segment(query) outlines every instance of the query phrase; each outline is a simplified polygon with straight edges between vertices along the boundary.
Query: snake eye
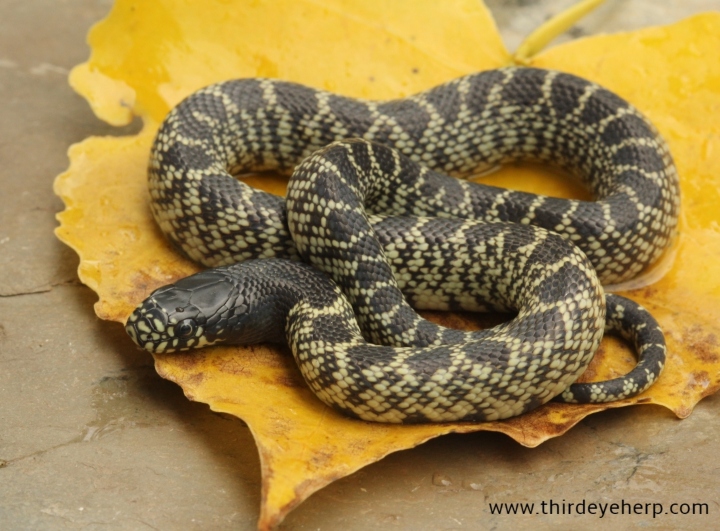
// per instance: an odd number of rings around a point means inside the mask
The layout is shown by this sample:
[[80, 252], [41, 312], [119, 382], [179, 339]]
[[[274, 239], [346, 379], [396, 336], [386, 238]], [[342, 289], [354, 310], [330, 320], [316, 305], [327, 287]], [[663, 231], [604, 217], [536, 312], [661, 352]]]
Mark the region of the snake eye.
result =
[[193, 319], [186, 319], [178, 323], [175, 327], [175, 335], [180, 338], [187, 338], [192, 336], [196, 332], [197, 327]]

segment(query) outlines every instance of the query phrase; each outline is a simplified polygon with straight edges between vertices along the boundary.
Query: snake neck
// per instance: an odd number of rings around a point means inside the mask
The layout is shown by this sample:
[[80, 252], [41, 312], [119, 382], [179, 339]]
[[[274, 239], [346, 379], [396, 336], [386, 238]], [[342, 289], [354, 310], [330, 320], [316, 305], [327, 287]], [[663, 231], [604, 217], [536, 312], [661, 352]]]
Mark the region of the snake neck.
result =
[[290, 343], [288, 332], [292, 325], [305, 315], [315, 316], [319, 309], [327, 308], [338, 300], [345, 305], [350, 313], [344, 312], [343, 316], [357, 328], [352, 315], [352, 309], [343, 297], [338, 288], [326, 275], [303, 263], [279, 259], [268, 259], [256, 261], [249, 261], [225, 268], [245, 301], [233, 312], [243, 318], [227, 330], [227, 341], [236, 344], [243, 344], [267, 342], [278, 343]]
[[228, 308], [229, 312], [241, 318], [230, 323], [225, 333], [227, 343], [244, 344], [267, 342], [293, 344], [293, 336], [298, 327], [311, 336], [330, 331], [349, 341], [362, 340], [362, 335], [353, 314], [352, 308], [335, 283], [323, 273], [304, 263], [278, 259], [267, 259], [247, 262], [220, 269], [225, 270], [242, 296], [241, 304]]

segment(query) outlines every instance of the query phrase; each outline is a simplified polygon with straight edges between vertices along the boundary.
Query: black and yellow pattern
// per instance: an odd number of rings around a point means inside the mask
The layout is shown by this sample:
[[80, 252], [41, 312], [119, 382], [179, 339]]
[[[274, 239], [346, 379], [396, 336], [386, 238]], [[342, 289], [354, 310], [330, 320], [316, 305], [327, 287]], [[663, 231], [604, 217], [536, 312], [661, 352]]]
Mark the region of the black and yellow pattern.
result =
[[[287, 339], [310, 387], [328, 404], [366, 420], [401, 422], [496, 419], [523, 413], [561, 393], [567, 401], [607, 401], [638, 394], [655, 380], [664, 362], [665, 342], [653, 318], [629, 300], [607, 295], [608, 324], [634, 342], [642, 360], [630, 375], [610, 382], [570, 385], [587, 366], [602, 336], [606, 301], [600, 283], [629, 279], [659, 256], [676, 230], [679, 201], [677, 175], [663, 140], [637, 111], [615, 95], [591, 83], [569, 75], [535, 69], [507, 68], [468, 76], [408, 99], [381, 103], [354, 100], [288, 83], [266, 80], [238, 80], [211, 86], [191, 96], [170, 114], [157, 135], [149, 171], [153, 211], [163, 231], [191, 258], [212, 267], [261, 258], [303, 258], [332, 277], [344, 293], [312, 294], [317, 284], [333, 284], [305, 266], [285, 261], [250, 262], [202, 274], [155, 293], [130, 318], [127, 331], [140, 346], [155, 352], [178, 350], [219, 342]], [[599, 199], [595, 202], [562, 200], [484, 186], [447, 177], [425, 166], [462, 177], [499, 163], [531, 158], [563, 166], [582, 178]], [[490, 331], [468, 333], [444, 329], [420, 319], [404, 300], [417, 308], [518, 310], [518, 318]], [[288, 189], [287, 209], [282, 199], [251, 188], [228, 175], [265, 169], [288, 171], [297, 167]], [[218, 283], [231, 289], [222, 301], [203, 287]], [[291, 286], [290, 279], [317, 278], [305, 288]], [[280, 304], [268, 311], [265, 296]], [[368, 141], [331, 142], [357, 136]], [[367, 345], [360, 331], [369, 339], [386, 346]]]

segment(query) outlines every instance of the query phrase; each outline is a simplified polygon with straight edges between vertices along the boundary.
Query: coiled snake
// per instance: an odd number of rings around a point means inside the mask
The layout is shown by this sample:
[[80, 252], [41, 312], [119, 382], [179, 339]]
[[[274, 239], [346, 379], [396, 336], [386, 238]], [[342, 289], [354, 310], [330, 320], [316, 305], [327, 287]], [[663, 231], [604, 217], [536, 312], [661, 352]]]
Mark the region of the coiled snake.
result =
[[[530, 68], [505, 68], [467, 76], [406, 99], [386, 102], [358, 101], [290, 83], [259, 79], [238, 80], [212, 85], [193, 94], [171, 112], [159, 130], [150, 158], [149, 183], [153, 213], [164, 233], [188, 256], [212, 269], [154, 292], [130, 317], [125, 328], [136, 343], [152, 352], [169, 352], [223, 342], [287, 341], [310, 388], [327, 404], [361, 419], [390, 422], [491, 420], [521, 414], [559, 395], [566, 401], [600, 402], [633, 396], [651, 385], [664, 366], [665, 340], [653, 317], [632, 301], [604, 293], [600, 284], [630, 279], [660, 256], [675, 232], [680, 202], [677, 175], [666, 145], [645, 118], [624, 100], [595, 84], [567, 74]], [[529, 158], [565, 167], [584, 181], [597, 198], [595, 202], [564, 200], [484, 186], [436, 173], [465, 177], [498, 164]], [[602, 337], [604, 323], [633, 342], [641, 360], [631, 374], [607, 382], [569, 385], [585, 370]], [[421, 319], [406, 302], [417, 308], [518, 311], [516, 319], [490, 330], [466, 332], [442, 328]], [[229, 176], [268, 169], [288, 172], [294, 169], [286, 200], [254, 189]]]

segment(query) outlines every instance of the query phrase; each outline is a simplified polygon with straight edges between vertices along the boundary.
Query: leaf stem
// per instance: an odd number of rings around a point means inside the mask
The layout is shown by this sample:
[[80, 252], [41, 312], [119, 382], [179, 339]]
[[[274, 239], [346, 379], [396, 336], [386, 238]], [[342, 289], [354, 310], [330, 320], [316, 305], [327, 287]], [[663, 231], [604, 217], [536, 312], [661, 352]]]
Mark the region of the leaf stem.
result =
[[550, 42], [573, 26], [576, 22], [601, 5], [606, 0], [581, 0], [569, 8], [561, 12], [548, 20], [527, 36], [517, 49], [514, 55], [514, 59], [516, 63], [523, 64], [527, 63], [531, 57], [535, 55], [543, 49]]

